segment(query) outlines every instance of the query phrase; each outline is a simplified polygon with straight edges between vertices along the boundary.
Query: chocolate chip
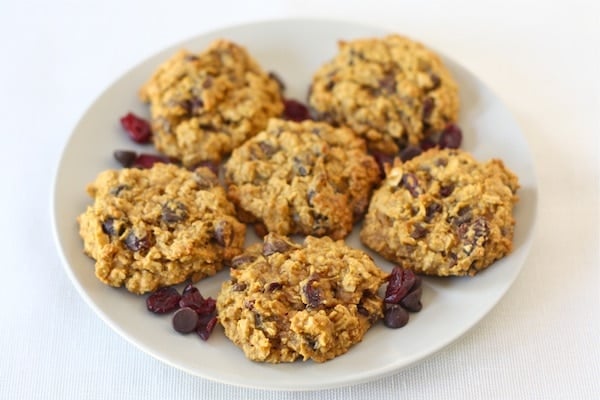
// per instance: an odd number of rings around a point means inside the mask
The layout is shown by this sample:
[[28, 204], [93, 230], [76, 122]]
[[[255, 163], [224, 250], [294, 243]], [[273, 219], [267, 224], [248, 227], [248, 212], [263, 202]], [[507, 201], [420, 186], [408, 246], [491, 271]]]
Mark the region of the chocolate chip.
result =
[[232, 291], [239, 292], [246, 290], [247, 286], [245, 283], [241, 283], [237, 282], [232, 285]]
[[189, 333], [195, 331], [197, 326], [198, 320], [198, 315], [195, 310], [189, 307], [184, 307], [176, 311], [173, 317], [172, 322], [173, 327], [177, 332], [182, 333]]
[[461, 225], [469, 222], [472, 218], [472, 212], [470, 207], [466, 206], [465, 206], [458, 211], [457, 216], [453, 219], [452, 223], [456, 226], [460, 226]]
[[282, 253], [290, 249], [291, 245], [287, 242], [280, 238], [276, 237], [272, 235], [265, 236], [263, 247], [263, 256], [267, 256], [271, 255], [275, 253]]
[[164, 222], [168, 224], [177, 223], [186, 220], [188, 216], [187, 209], [183, 203], [176, 201], [169, 201], [163, 205], [161, 211], [161, 217]]
[[269, 292], [273, 292], [277, 290], [279, 290], [284, 286], [279, 282], [272, 282], [268, 284], [266, 290]]
[[411, 145], [407, 145], [400, 153], [400, 159], [404, 162], [405, 162], [421, 154], [422, 152], [421, 148], [417, 146]]
[[[117, 237], [124, 232], [118, 232], [115, 227], [115, 220], [112, 218], [107, 218], [102, 224], [102, 231], [106, 234], [112, 237]], [[122, 227], [119, 229], [121, 230], [124, 228]]]
[[125, 245], [132, 251], [136, 252], [140, 252], [147, 251], [150, 247], [150, 240], [146, 236], [141, 238], [136, 236], [132, 231], [125, 237]]
[[408, 190], [413, 197], [418, 197], [420, 193], [420, 189], [418, 180], [415, 174], [411, 173], [406, 173], [402, 175], [401, 181], [402, 185]]
[[122, 191], [130, 189], [131, 188], [127, 185], [123, 184], [120, 184], [115, 187], [111, 188], [110, 193], [111, 195], [118, 196]]
[[206, 171], [201, 169], [195, 171], [193, 177], [200, 190], [207, 190], [218, 185], [218, 179], [215, 174], [209, 173]]
[[386, 94], [391, 94], [395, 93], [396, 89], [396, 82], [395, 75], [392, 73], [388, 73], [377, 83], [379, 83], [379, 87], [380, 91]]
[[433, 90], [437, 89], [440, 85], [441, 84], [441, 80], [439, 76], [436, 74], [432, 72], [430, 72], [429, 75], [432, 82], [432, 85], [429, 90]]
[[181, 107], [183, 107], [188, 115], [194, 115], [199, 114], [202, 110], [204, 106], [203, 100], [197, 97], [192, 97], [191, 99], [187, 99], [180, 102]]
[[438, 203], [433, 203], [429, 204], [426, 208], [426, 213], [425, 220], [426, 222], [430, 222], [433, 218], [443, 207]]
[[415, 224], [413, 228], [413, 230], [411, 234], [411, 237], [418, 240], [423, 238], [427, 235], [428, 231], [428, 230], [421, 225], [419, 224]]
[[306, 305], [310, 308], [317, 308], [321, 303], [323, 295], [322, 289], [315, 285], [318, 281], [318, 278], [315, 277], [310, 279], [303, 288], [304, 293], [306, 301]]
[[421, 298], [422, 294], [422, 287], [417, 287], [419, 288], [414, 288], [398, 303], [408, 311], [413, 312], [419, 312], [422, 308]]
[[424, 121], [428, 121], [435, 107], [435, 102], [434, 98], [430, 97], [426, 97], [423, 102], [422, 115], [422, 120]]
[[274, 146], [267, 142], [262, 141], [258, 143], [258, 145], [262, 151], [266, 158], [270, 158], [273, 154], [275, 154], [277, 150]]
[[404, 326], [408, 323], [409, 317], [408, 311], [398, 304], [386, 304], [384, 310], [384, 323], [387, 327], [395, 329], [400, 328]]
[[440, 196], [444, 197], [444, 198], [449, 196], [454, 190], [454, 185], [452, 184], [447, 184], [449, 185], [444, 185], [440, 186], [439, 192]]
[[131, 167], [134, 163], [137, 157], [137, 153], [133, 151], [123, 150], [115, 150], [113, 153], [114, 158], [124, 167], [127, 168]]
[[248, 254], [242, 254], [235, 257], [231, 260], [231, 267], [235, 269], [236, 268], [238, 268], [243, 265], [246, 264], [250, 263], [256, 260], [256, 256]]
[[309, 174], [309, 170], [307, 166], [305, 166], [303, 162], [298, 157], [294, 157], [293, 160], [293, 168], [297, 176], [305, 176]]
[[233, 230], [231, 225], [228, 221], [220, 220], [215, 224], [214, 233], [214, 237], [218, 244], [224, 247], [227, 247], [231, 245], [233, 238]]
[[484, 245], [488, 238], [489, 234], [489, 224], [483, 217], [479, 217], [470, 224], [464, 224], [459, 227], [459, 235], [464, 243], [463, 250], [465, 254], [470, 255], [476, 247]]

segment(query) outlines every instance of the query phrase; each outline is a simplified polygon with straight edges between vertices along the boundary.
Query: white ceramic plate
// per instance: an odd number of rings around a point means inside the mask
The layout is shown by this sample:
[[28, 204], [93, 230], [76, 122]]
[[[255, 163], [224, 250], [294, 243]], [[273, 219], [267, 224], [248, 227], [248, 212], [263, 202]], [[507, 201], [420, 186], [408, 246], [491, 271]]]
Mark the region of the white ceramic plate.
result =
[[[102, 170], [119, 167], [111, 156], [114, 149], [141, 149], [128, 139], [119, 126], [119, 117], [129, 111], [148, 117], [148, 109], [137, 99], [137, 91], [160, 63], [182, 47], [199, 52], [216, 38], [225, 37], [246, 46], [266, 70], [276, 71], [286, 84], [288, 96], [304, 100], [313, 71], [336, 53], [337, 40], [384, 35], [381, 29], [346, 22], [319, 20], [283, 20], [237, 26], [202, 35], [178, 44], [161, 52], [133, 68], [108, 88], [90, 107], [77, 125], [66, 146], [56, 173], [53, 200], [53, 218], [57, 243], [66, 271], [83, 298], [108, 325], [140, 349], [169, 364], [195, 375], [225, 383], [257, 388], [295, 390], [313, 390], [359, 383], [394, 373], [432, 354], [457, 339], [485, 316], [508, 290], [524, 264], [531, 242], [536, 213], [537, 187], [532, 161], [527, 144], [516, 122], [501, 102], [482, 82], [452, 60], [444, 59], [460, 86], [461, 106], [460, 125], [464, 132], [464, 147], [481, 160], [499, 157], [521, 178], [520, 201], [515, 209], [516, 225], [513, 253], [474, 278], [425, 279], [422, 312], [412, 315], [409, 324], [400, 330], [387, 329], [380, 323], [368, 332], [363, 341], [344, 355], [323, 364], [310, 362], [275, 365], [254, 363], [246, 359], [241, 351], [225, 338], [220, 326], [206, 343], [194, 335], [183, 336], [172, 331], [169, 316], [158, 317], [146, 311], [144, 298], [102, 284], [94, 276], [93, 261], [83, 254], [76, 218], [90, 202], [84, 188]], [[227, 270], [197, 284], [203, 294], [215, 297]], [[346, 241], [350, 244], [362, 248], [355, 231]], [[391, 264], [374, 255], [381, 268], [391, 271]]]

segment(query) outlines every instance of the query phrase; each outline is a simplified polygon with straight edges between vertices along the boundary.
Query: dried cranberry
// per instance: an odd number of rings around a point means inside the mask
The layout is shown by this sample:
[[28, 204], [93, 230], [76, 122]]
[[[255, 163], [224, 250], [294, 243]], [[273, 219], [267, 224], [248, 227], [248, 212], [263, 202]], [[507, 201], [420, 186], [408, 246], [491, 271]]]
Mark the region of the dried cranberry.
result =
[[311, 119], [309, 110], [305, 105], [300, 102], [296, 100], [290, 99], [284, 99], [284, 109], [283, 118], [289, 120], [299, 122], [306, 120]]
[[170, 159], [164, 156], [155, 155], [142, 153], [138, 155], [134, 162], [132, 166], [138, 168], [143, 169], [147, 169], [152, 168], [155, 163], [169, 163]]
[[164, 287], [159, 289], [147, 297], [146, 301], [147, 309], [152, 312], [161, 314], [166, 313], [173, 311], [179, 307], [179, 303], [181, 296], [177, 290], [173, 287]]
[[114, 158], [124, 167], [127, 168], [131, 167], [134, 163], [137, 157], [137, 153], [132, 151], [122, 150], [115, 150], [113, 153]]
[[420, 148], [424, 151], [428, 150], [436, 146], [438, 144], [431, 138], [424, 138], [420, 143]]
[[147, 121], [141, 118], [130, 112], [120, 119], [120, 121], [122, 126], [127, 132], [130, 138], [137, 143], [145, 143], [149, 142], [152, 134], [151, 130], [150, 125]]
[[407, 324], [409, 319], [409, 315], [407, 311], [401, 306], [397, 304], [386, 304], [384, 311], [384, 323], [387, 327], [395, 329], [403, 327]]
[[404, 269], [396, 265], [391, 272], [385, 294], [384, 301], [390, 304], [397, 304], [403, 299], [413, 286], [416, 280], [416, 276], [412, 270]]
[[459, 148], [462, 142], [462, 131], [456, 124], [450, 124], [441, 132], [439, 140], [439, 146], [442, 148], [450, 148], [455, 149]]
[[209, 337], [213, 330], [217, 322], [217, 316], [212, 315], [199, 316], [198, 324], [196, 330], [197, 333], [202, 340], [206, 341]]
[[173, 327], [177, 332], [182, 333], [189, 333], [196, 330], [198, 323], [199, 317], [195, 310], [189, 307], [184, 307], [176, 311], [173, 317], [172, 322]]
[[183, 290], [179, 304], [180, 307], [200, 307], [204, 301], [204, 299], [200, 292], [194, 285], [188, 284]]

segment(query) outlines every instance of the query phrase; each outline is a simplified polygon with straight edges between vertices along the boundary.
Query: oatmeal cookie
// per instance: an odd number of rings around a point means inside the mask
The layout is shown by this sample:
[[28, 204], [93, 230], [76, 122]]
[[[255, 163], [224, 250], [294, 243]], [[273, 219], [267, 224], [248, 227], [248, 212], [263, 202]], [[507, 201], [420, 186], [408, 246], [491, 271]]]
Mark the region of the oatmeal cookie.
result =
[[158, 150], [169, 156], [180, 159], [185, 166], [193, 166], [202, 161], [218, 161], [250, 137], [262, 130], [270, 117], [279, 116], [283, 111], [283, 103], [278, 82], [265, 73], [243, 47], [225, 40], [217, 40], [199, 55], [182, 50], [160, 66], [148, 82], [140, 89], [140, 96], [143, 101], [150, 103], [154, 144]]
[[513, 207], [518, 199], [516, 192], [519, 186], [517, 177], [505, 167], [502, 161], [495, 159], [481, 164], [465, 151], [432, 149], [404, 163], [397, 160], [379, 189], [374, 194], [360, 234], [362, 242], [386, 258], [418, 273], [441, 276], [458, 275], [474, 275], [511, 251], [515, 220], [512, 214]]
[[327, 237], [319, 238], [308, 236], [302, 245], [296, 244], [286, 237], [270, 233], [264, 239], [264, 243], [251, 246], [241, 255], [233, 259], [230, 280], [224, 282], [217, 298], [218, 317], [225, 330], [226, 336], [242, 349], [250, 360], [273, 363], [292, 362], [298, 359], [322, 362], [347, 352], [351, 346], [361, 341], [364, 335], [374, 322], [382, 316], [383, 301], [377, 294], [387, 275], [375, 265], [372, 259], [364, 252], [347, 247], [343, 241], [334, 241]]
[[378, 167], [375, 159], [366, 153], [365, 141], [346, 128], [334, 128], [327, 124], [311, 121], [297, 122], [271, 119], [266, 129], [234, 151], [225, 166], [225, 177], [228, 197], [238, 206], [240, 218], [246, 222], [260, 222], [268, 231], [285, 235], [298, 234], [318, 236], [329, 235], [335, 239], [341, 239], [351, 232], [353, 223], [364, 215], [373, 188], [380, 180]]
[[389, 154], [395, 154], [409, 144], [418, 144], [422, 139], [440, 132], [450, 123], [457, 122], [459, 107], [458, 89], [456, 84], [438, 56], [418, 42], [395, 34], [382, 38], [362, 39], [339, 43], [339, 52], [333, 59], [322, 66], [314, 75], [308, 102], [321, 119], [334, 123], [347, 125], [369, 141], [369, 149]]
[[85, 253], [96, 260], [95, 269], [96, 275], [102, 282], [115, 287], [125, 286], [129, 291], [139, 294], [155, 290], [159, 287], [181, 283], [187, 279], [194, 281], [214, 274], [242, 250], [245, 238], [245, 226], [236, 219], [234, 207], [228, 200], [215, 175], [208, 168], [199, 168], [192, 172], [174, 165], [158, 163], [150, 169], [129, 169], [104, 171], [86, 189], [94, 201], [78, 219]]

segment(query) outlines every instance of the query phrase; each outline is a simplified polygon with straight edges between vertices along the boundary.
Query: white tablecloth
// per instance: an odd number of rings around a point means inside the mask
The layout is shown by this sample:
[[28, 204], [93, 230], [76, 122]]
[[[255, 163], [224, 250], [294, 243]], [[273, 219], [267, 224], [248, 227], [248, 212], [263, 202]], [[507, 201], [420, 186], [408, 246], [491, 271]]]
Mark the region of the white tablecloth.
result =
[[[600, 8], [595, 1], [538, 2], [532, 1], [317, 1], [131, 1], [3, 0], [0, 5], [0, 102], [3, 151], [0, 157], [2, 273], [5, 277], [0, 290], [0, 399], [163, 399], [167, 398], [246, 399], [409, 399], [518, 398], [571, 399], [598, 398], [600, 392], [599, 267], [599, 158]], [[537, 232], [530, 256], [515, 284], [485, 319], [457, 342], [416, 365], [385, 379], [349, 387], [308, 393], [274, 392], [244, 389], [197, 378], [166, 365], [137, 349], [104, 324], [79, 296], [64, 271], [52, 238], [50, 203], [52, 179], [63, 145], [80, 116], [102, 90], [129, 68], [165, 46], [206, 31], [234, 23], [294, 16], [332, 17], [380, 25], [410, 35], [436, 47], [469, 68], [503, 99], [522, 127], [533, 153], [540, 188]]]

